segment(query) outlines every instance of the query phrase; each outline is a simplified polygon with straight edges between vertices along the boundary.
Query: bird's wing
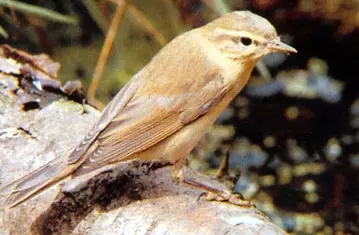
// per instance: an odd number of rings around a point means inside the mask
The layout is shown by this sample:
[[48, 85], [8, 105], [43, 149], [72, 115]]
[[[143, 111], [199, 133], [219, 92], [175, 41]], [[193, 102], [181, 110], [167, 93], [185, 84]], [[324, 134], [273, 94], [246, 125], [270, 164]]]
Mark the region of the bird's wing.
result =
[[136, 92], [139, 86], [139, 82], [140, 78], [138, 74], [136, 74], [127, 83], [117, 94], [112, 100], [105, 108], [102, 113], [101, 116], [92, 129], [85, 137], [76, 147], [73, 151], [68, 157], [67, 164], [73, 164], [79, 161], [80, 157], [81, 159], [93, 143], [96, 138], [102, 131], [106, 129], [108, 125], [112, 122], [114, 118], [128, 103], [132, 99]]
[[[185, 125], [191, 122], [200, 116], [204, 115], [212, 107], [221, 100], [226, 93], [228, 87], [224, 87], [220, 81], [214, 81], [196, 92], [186, 92], [182, 94], [174, 96], [147, 96], [126, 95], [123, 97], [131, 97], [128, 101], [124, 102], [115, 99], [111, 103], [115, 102], [126, 104], [117, 107], [112, 104], [105, 110], [97, 126], [104, 126], [103, 129], [97, 128], [100, 130], [84, 139], [89, 141], [86, 147], [82, 142], [81, 149], [88, 149], [84, 155], [84, 160], [80, 168], [76, 173], [82, 174], [105, 165], [109, 163], [121, 161], [134, 154], [145, 150], [163, 140], [179, 130]], [[73, 163], [74, 159], [70, 157], [68, 163]], [[110, 115], [113, 117], [109, 120], [104, 115]], [[100, 121], [105, 120], [105, 125]]]

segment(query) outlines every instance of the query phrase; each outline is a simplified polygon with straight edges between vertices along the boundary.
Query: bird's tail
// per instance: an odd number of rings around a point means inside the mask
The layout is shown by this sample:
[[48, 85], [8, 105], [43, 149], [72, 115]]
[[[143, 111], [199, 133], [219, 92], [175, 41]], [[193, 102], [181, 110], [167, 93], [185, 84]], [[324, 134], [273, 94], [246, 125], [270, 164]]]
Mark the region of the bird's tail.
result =
[[6, 195], [8, 196], [4, 204], [4, 208], [11, 208], [16, 206], [29, 199], [48, 188], [54, 184], [64, 179], [71, 173], [73, 168], [66, 165], [62, 159], [54, 159], [45, 165], [34, 171], [9, 184], [1, 188], [0, 189], [0, 195]]

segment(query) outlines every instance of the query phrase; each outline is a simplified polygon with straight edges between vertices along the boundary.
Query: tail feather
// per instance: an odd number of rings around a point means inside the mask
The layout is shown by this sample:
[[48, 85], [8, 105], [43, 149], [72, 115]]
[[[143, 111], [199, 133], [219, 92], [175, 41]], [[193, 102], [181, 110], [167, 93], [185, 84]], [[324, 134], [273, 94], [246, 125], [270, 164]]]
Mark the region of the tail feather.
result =
[[4, 207], [11, 208], [16, 206], [34, 196], [48, 188], [54, 184], [64, 179], [72, 172], [73, 168], [65, 164], [62, 159], [55, 159], [38, 169], [11, 183], [7, 185], [0, 189], [0, 195], [9, 195], [5, 202]]

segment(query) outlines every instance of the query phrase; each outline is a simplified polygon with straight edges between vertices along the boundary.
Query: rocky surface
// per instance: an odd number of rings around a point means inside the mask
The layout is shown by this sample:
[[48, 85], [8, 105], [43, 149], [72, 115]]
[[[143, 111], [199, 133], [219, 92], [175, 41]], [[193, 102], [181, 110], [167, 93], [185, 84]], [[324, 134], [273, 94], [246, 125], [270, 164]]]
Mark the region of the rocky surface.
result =
[[[285, 234], [285, 232], [270, 222], [267, 217], [255, 208], [244, 208], [224, 202], [211, 202], [198, 199], [202, 192], [184, 185], [178, 185], [172, 181], [169, 168], [165, 164], [131, 161], [103, 169], [92, 174], [65, 181], [40, 194], [36, 197], [10, 210], [1, 207], [0, 216], [0, 234], [245, 234]], [[20, 60], [16, 57], [0, 53], [1, 58], [0, 67], [0, 187], [7, 184], [55, 158], [66, 158], [71, 149], [81, 140], [98, 118], [99, 112], [91, 107], [74, 101], [61, 86], [48, 86], [45, 84], [58, 84], [51, 80], [55, 70], [50, 73], [30, 61], [35, 58], [27, 54], [19, 54], [29, 60]], [[20, 68], [25, 65], [30, 68], [31, 73], [24, 73]], [[6, 199], [6, 195], [0, 195], [0, 204]], [[42, 80], [36, 77], [40, 70], [43, 75]], [[46, 63], [54, 63], [46, 57]]]

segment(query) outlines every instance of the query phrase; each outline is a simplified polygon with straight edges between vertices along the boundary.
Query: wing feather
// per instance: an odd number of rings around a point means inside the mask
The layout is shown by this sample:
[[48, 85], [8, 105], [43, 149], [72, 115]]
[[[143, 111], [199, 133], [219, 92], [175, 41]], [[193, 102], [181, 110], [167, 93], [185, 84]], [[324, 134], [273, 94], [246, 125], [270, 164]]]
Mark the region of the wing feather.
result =
[[107, 143], [105, 144], [100, 141], [100, 147], [89, 156], [87, 161], [83, 164], [83, 168], [89, 168], [101, 166], [115, 160], [120, 161], [131, 155], [135, 153], [140, 152], [150, 147], [164, 139], [178, 130], [183, 127], [183, 123], [179, 122], [177, 114], [172, 114], [161, 120], [156, 122], [149, 123], [146, 125], [142, 126], [130, 133], [126, 136], [119, 136], [119, 139], [117, 139], [111, 143]]
[[137, 73], [120, 91], [106, 107], [103, 111], [101, 116], [92, 129], [87, 135], [73, 151], [68, 157], [67, 164], [72, 164], [76, 163], [79, 159], [83, 157], [91, 145], [101, 132], [103, 130], [107, 127], [118, 113], [122, 109], [124, 108], [134, 95], [138, 87], [138, 83], [139, 77]]
[[[98, 132], [89, 137], [84, 140], [93, 140], [87, 146], [81, 148], [83, 155], [80, 168], [76, 170], [76, 175], [83, 174], [111, 163], [127, 160], [132, 155], [145, 150], [155, 145], [173, 134], [192, 121], [208, 112], [211, 108], [221, 100], [228, 90], [228, 87], [223, 86], [220, 79], [214, 79], [198, 92], [187, 92], [178, 96], [169, 97], [157, 96], [147, 96], [123, 93], [122, 99], [127, 98], [126, 102], [120, 101], [123, 105], [115, 107], [111, 104], [104, 112], [102, 116], [106, 115], [111, 118], [102, 117], [94, 128]], [[96, 142], [96, 146], [90, 146], [92, 142]], [[75, 158], [70, 158], [69, 163], [73, 162]], [[102, 130], [98, 126], [104, 127]], [[111, 103], [116, 101], [115, 99]], [[83, 149], [86, 149], [85, 153]]]

